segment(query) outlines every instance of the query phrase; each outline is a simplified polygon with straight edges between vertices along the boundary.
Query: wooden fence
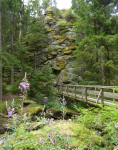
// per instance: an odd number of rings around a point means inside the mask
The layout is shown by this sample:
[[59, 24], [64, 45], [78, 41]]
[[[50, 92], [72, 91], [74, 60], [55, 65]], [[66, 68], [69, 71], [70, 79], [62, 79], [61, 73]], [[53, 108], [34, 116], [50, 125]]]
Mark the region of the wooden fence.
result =
[[103, 107], [104, 105], [118, 107], [118, 93], [115, 93], [114, 89], [113, 88], [117, 87], [118, 89], [118, 86], [107, 86], [91, 85], [69, 85], [62, 84], [58, 85], [58, 90], [59, 94], [63, 95], [64, 96], [78, 100], [84, 102], [94, 105], [98, 106], [99, 107]]

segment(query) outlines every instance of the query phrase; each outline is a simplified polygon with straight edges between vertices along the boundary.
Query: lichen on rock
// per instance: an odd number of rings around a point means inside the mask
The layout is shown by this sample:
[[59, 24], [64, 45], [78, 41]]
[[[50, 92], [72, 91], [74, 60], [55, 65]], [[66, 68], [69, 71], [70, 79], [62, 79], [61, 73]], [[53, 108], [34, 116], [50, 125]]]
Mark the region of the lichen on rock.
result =
[[56, 70], [61, 70], [65, 67], [66, 63], [66, 62], [63, 57], [59, 57], [55, 59], [56, 65], [57, 66], [53, 66], [53, 69]]

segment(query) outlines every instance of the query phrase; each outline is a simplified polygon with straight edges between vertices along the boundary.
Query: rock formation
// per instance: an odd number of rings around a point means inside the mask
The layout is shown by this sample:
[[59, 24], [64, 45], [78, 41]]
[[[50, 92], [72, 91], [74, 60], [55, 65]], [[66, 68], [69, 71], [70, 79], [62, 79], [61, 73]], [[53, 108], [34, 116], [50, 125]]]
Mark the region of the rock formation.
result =
[[[43, 48], [38, 51], [37, 56], [37, 60], [38, 66], [39, 68], [46, 64], [50, 65], [51, 69], [52, 67], [53, 72], [56, 76], [56, 80], [55, 84], [58, 83], [70, 83], [72, 79], [72, 74], [76, 73], [75, 72], [75, 71], [72, 64], [75, 59], [73, 55], [73, 51], [77, 49], [77, 48], [74, 44], [76, 40], [76, 35], [74, 32], [73, 27], [73, 23], [70, 23], [73, 21], [66, 21], [66, 19], [57, 19], [54, 17], [52, 8], [47, 8], [47, 9], [43, 17], [46, 29], [46, 33], [49, 38], [49, 43], [48, 47]], [[33, 57], [33, 53], [32, 51], [32, 55]]]

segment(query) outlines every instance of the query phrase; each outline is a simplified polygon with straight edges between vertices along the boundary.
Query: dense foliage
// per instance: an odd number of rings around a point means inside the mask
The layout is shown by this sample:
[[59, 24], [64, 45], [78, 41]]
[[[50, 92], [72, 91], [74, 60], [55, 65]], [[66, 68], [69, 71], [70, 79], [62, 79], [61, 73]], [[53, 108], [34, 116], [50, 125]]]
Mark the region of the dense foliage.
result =
[[47, 96], [50, 97], [51, 95], [52, 99], [56, 96], [56, 92], [54, 88], [52, 83], [54, 82], [55, 75], [51, 74], [52, 70], [51, 69], [48, 65], [46, 65], [41, 69], [43, 70], [38, 70], [34, 71], [34, 72], [30, 80], [30, 88], [31, 86], [29, 96], [31, 97], [38, 102], [42, 103], [41, 102], [43, 97]]
[[91, 84], [114, 85], [117, 78], [118, 71], [117, 66], [118, 62], [117, 53], [118, 45], [117, 47], [118, 35], [117, 33], [118, 29], [118, 18], [117, 14], [118, 10], [116, 6], [115, 8], [117, 2], [111, 1], [107, 1], [108, 3], [96, 0], [87, 1], [81, 0], [73, 0], [72, 3], [72, 8], [76, 14], [80, 17], [76, 23], [75, 24], [75, 29], [78, 36], [77, 39], [76, 44], [78, 48], [77, 49], [74, 54], [75, 54], [76, 58], [75, 66], [80, 66], [80, 74], [82, 69], [83, 70], [81, 75], [84, 80], [85, 85], [86, 84]]

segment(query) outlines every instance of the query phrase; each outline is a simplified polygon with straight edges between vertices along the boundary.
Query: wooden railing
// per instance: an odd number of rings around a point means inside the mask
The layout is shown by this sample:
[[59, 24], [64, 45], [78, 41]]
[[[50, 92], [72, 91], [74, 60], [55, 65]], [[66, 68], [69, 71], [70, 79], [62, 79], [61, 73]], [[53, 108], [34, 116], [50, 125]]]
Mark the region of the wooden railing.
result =
[[58, 90], [59, 94], [81, 101], [94, 105], [96, 105], [100, 107], [103, 107], [104, 105], [118, 107], [118, 93], [114, 93], [116, 92], [112, 89], [116, 87], [118, 88], [118, 86], [108, 86], [92, 85], [69, 85], [61, 84], [59, 85], [58, 86]]

